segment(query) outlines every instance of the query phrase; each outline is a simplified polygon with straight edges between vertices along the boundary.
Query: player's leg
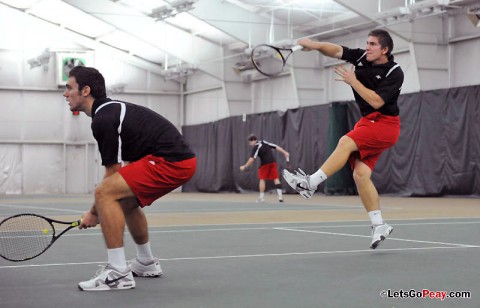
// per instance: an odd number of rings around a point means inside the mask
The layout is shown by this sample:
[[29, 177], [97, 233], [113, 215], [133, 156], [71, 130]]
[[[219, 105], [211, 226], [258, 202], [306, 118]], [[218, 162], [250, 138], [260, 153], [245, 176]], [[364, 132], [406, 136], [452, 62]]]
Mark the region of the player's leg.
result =
[[275, 188], [276, 190], [279, 202], [283, 202], [283, 197], [281, 183], [278, 177], [274, 179]]
[[[358, 159], [356, 158], [353, 173], [353, 178], [357, 187], [357, 191], [365, 208], [367, 212], [375, 211], [379, 211], [379, 196], [377, 191], [371, 179], [372, 171], [367, 165]], [[382, 223], [382, 221], [379, 222]]]
[[144, 212], [136, 198], [121, 199], [122, 208], [124, 212], [128, 229], [136, 245], [136, 258], [130, 261], [130, 268], [135, 276], [148, 277], [159, 277], [163, 275], [159, 260], [153, 256], [149, 240], [148, 225], [146, 217]]
[[142, 210], [138, 201], [136, 198], [127, 198], [121, 200], [121, 204], [126, 220], [126, 224], [133, 239], [136, 244], [144, 244], [149, 241], [148, 228], [147, 220], [143, 210]]
[[358, 193], [371, 221], [372, 227], [372, 241], [370, 246], [373, 250], [380, 245], [388, 236], [393, 231], [393, 227], [387, 224], [383, 219], [380, 209], [378, 192], [371, 179], [372, 171], [368, 165], [356, 158], [353, 174], [353, 177], [356, 184]]
[[130, 289], [135, 287], [135, 282], [131, 271], [127, 266], [123, 244], [123, 234], [125, 226], [125, 218], [123, 210], [119, 200], [125, 198], [133, 196], [133, 193], [123, 178], [119, 173], [116, 173], [104, 179], [95, 191], [95, 204], [107, 248], [108, 260], [108, 265], [101, 271], [96, 273], [94, 277], [87, 281], [80, 282], [78, 286], [81, 290], [90, 291], [98, 291], [116, 289]]
[[338, 171], [346, 164], [352, 152], [358, 151], [357, 145], [353, 139], [346, 135], [341, 137], [335, 149], [319, 169], [313, 175], [307, 175], [301, 170], [295, 174], [291, 173], [287, 170], [283, 170], [283, 176], [289, 185], [307, 199], [312, 197], [319, 184]]
[[[335, 149], [320, 168], [319, 170], [323, 171], [326, 177], [330, 177], [345, 166], [352, 152], [358, 151], [357, 145], [351, 137], [345, 135], [341, 137]], [[325, 180], [317, 174], [317, 172], [310, 176], [313, 187], [318, 185]]]
[[121, 175], [117, 172], [103, 180], [97, 188], [95, 192], [95, 204], [99, 217], [107, 248], [111, 249], [123, 247], [123, 235], [125, 224], [125, 216], [119, 200], [130, 197], [134, 197], [133, 193]]
[[266, 186], [266, 182], [265, 179], [259, 179], [259, 196], [257, 200], [257, 202], [263, 203], [264, 202], [264, 198]]

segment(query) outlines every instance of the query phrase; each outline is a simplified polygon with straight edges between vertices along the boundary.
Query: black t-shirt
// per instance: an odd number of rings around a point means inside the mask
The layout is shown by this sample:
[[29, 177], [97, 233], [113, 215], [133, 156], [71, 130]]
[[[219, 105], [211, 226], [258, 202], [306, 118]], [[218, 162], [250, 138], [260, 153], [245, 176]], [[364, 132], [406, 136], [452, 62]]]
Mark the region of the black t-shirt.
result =
[[95, 100], [92, 109], [92, 119], [91, 128], [94, 136], [97, 141], [102, 160], [102, 165], [106, 166], [126, 161], [136, 161], [147, 155], [151, 154], [155, 156], [163, 157], [168, 161], [179, 161], [195, 157], [195, 155], [183, 137], [173, 124], [162, 116], [152, 110], [145, 107], [126, 102], [116, 101], [107, 98]]
[[351, 49], [342, 45], [343, 49], [342, 59], [355, 65], [355, 71], [356, 77], [365, 87], [374, 91], [382, 98], [385, 104], [380, 109], [376, 110], [369, 104], [353, 89], [355, 99], [360, 109], [362, 116], [365, 116], [373, 112], [377, 111], [385, 115], [395, 116], [399, 114], [399, 110], [397, 102], [404, 79], [404, 75], [402, 70], [398, 64], [393, 61], [393, 56], [390, 56], [387, 63], [378, 65], [374, 65], [366, 60], [366, 51], [362, 49]]
[[250, 157], [254, 158], [255, 160], [258, 156], [260, 159], [260, 165], [264, 165], [270, 163], [275, 162], [275, 160], [272, 149], [276, 149], [277, 145], [276, 144], [270, 143], [264, 140], [260, 141], [256, 141], [258, 142], [253, 146]]

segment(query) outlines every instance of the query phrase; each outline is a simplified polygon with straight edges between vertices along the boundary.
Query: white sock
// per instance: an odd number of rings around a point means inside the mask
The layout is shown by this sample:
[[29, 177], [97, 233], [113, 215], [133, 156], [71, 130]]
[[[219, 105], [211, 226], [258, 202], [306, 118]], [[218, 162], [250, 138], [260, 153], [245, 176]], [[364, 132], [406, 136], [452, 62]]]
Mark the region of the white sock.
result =
[[380, 225], [384, 223], [381, 212], [380, 210], [376, 210], [368, 212], [369, 217], [371, 221], [372, 225], [377, 226], [375, 225]]
[[264, 192], [260, 192], [259, 194], [259, 198], [262, 199], [264, 199]]
[[154, 259], [154, 257], [151, 250], [150, 243], [150, 242], [145, 243], [147, 244], [141, 244], [143, 245], [136, 244], [137, 258], [138, 260], [142, 262], [146, 261], [150, 261]]
[[279, 199], [282, 199], [282, 190], [280, 189], [276, 189], [277, 193]]
[[124, 249], [123, 247], [119, 247], [121, 248], [107, 249], [108, 259], [108, 263], [114, 267], [115, 268], [122, 272], [124, 272], [127, 270], [127, 266]]
[[325, 173], [320, 169], [318, 169], [318, 171], [311, 175], [310, 174], [309, 183], [311, 187], [316, 187], [321, 183], [327, 179], [327, 177]]

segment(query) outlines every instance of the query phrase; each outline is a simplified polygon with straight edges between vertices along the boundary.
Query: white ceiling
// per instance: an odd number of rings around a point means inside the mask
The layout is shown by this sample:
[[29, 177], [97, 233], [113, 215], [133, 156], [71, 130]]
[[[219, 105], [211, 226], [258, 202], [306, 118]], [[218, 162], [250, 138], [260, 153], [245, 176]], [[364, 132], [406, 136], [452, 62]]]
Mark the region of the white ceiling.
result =
[[[33, 28], [41, 28], [43, 23], [50, 27], [61, 28], [64, 33], [69, 33], [73, 41], [87, 49], [110, 48], [143, 62], [155, 72], [181, 66], [191, 66], [221, 80], [222, 75], [216, 64], [228, 56], [260, 43], [279, 43], [307, 36], [325, 39], [391, 23], [408, 23], [408, 19], [416, 18], [422, 15], [449, 14], [480, 7], [480, 0], [301, 0], [92, 0], [0, 0], [0, 31], [10, 39], [1, 38], [0, 49], [15, 48], [15, 35], [24, 36], [28, 30], [25, 24], [25, 15], [28, 20], [35, 19]], [[187, 8], [185, 12], [178, 12], [175, 16], [159, 20], [158, 14], [173, 10], [181, 10], [182, 5]], [[414, 40], [416, 30], [410, 27], [408, 31], [400, 30], [397, 34], [407, 40]], [[43, 47], [55, 50], [54, 35], [36, 44], [48, 42], [52, 45]], [[65, 41], [65, 34], [57, 38]], [[16, 28], [24, 30], [15, 34]], [[411, 11], [400, 10], [409, 7]]]

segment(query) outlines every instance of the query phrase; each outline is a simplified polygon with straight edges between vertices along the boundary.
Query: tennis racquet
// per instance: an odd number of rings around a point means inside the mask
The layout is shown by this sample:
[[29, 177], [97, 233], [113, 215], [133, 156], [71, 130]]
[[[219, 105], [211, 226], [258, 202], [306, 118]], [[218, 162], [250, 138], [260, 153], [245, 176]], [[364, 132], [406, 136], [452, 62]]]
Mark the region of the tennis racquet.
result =
[[265, 44], [256, 46], [251, 53], [251, 59], [252, 63], [257, 70], [264, 75], [270, 77], [278, 75], [283, 71], [288, 59], [293, 52], [303, 49], [303, 47], [299, 45], [296, 45], [291, 48], [281, 48]]
[[[15, 262], [30, 260], [44, 253], [58, 238], [71, 229], [80, 225], [81, 220], [70, 222], [59, 221], [35, 214], [20, 214], [9, 217], [0, 222], [0, 256], [7, 260]], [[54, 224], [68, 225], [68, 227], [62, 231], [57, 236]]]

